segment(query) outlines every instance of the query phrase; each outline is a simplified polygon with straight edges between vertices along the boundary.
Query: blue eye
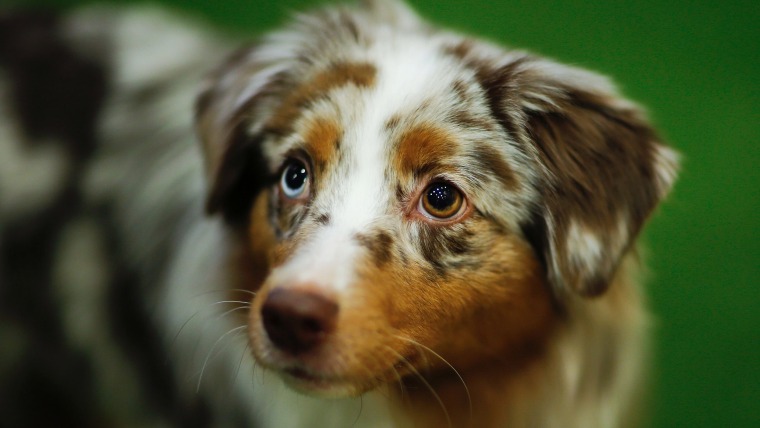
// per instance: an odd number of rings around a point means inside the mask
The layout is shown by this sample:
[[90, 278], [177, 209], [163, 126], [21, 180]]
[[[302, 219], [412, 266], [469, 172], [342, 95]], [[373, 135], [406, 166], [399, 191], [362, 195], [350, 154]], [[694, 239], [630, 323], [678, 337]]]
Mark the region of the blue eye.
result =
[[309, 182], [309, 177], [308, 170], [304, 164], [297, 160], [290, 160], [283, 171], [280, 182], [280, 187], [285, 197], [293, 199], [301, 197], [304, 194]]

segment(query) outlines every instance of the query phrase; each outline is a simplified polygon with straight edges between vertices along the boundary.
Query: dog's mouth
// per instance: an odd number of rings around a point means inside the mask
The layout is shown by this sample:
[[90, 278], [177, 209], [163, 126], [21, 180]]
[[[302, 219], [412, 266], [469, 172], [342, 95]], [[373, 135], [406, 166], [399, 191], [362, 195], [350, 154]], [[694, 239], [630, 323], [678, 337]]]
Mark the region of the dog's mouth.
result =
[[271, 367], [284, 381], [287, 385], [295, 390], [309, 395], [327, 398], [334, 398], [352, 396], [357, 396], [377, 388], [383, 385], [401, 381], [402, 377], [408, 374], [410, 362], [404, 361], [393, 363], [385, 369], [377, 369], [372, 372], [368, 372], [361, 375], [345, 376], [321, 373], [299, 364], [284, 368]]
[[325, 388], [329, 388], [329, 386], [338, 383], [343, 383], [339, 378], [331, 378], [313, 373], [303, 368], [296, 367], [283, 370], [282, 372], [285, 377], [299, 384], [303, 384], [305, 386], [310, 386], [317, 389]]
[[343, 325], [341, 332], [334, 332], [329, 322], [325, 321], [324, 298], [310, 293], [289, 292], [271, 293], [265, 298], [261, 308], [256, 307], [251, 313], [251, 333], [249, 337], [252, 353], [255, 359], [261, 366], [274, 372], [290, 388], [308, 395], [330, 398], [357, 396], [384, 386], [401, 382], [404, 377], [417, 372], [418, 351], [404, 342], [395, 340], [393, 334], [382, 331], [354, 331], [351, 325]]
[[298, 391], [309, 395], [327, 398], [334, 398], [359, 395], [372, 388], [368, 382], [356, 379], [345, 378], [334, 376], [330, 376], [314, 372], [302, 367], [293, 367], [285, 369], [278, 370], [278, 372], [286, 384], [290, 387]]

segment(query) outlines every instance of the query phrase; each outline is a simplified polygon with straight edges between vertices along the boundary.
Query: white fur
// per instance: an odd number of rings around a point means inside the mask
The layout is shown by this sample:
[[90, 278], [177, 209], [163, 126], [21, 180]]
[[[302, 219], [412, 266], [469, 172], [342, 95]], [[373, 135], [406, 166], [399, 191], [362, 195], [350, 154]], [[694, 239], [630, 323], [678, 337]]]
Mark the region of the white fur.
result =
[[4, 76], [0, 75], [0, 219], [20, 217], [25, 214], [42, 210], [61, 191], [70, 168], [68, 156], [62, 144], [56, 141], [29, 141], [20, 128], [10, 106], [8, 95], [10, 91]]
[[[150, 62], [135, 53], [142, 43], [151, 43], [130, 23], [116, 33], [126, 51], [116, 61], [133, 75], [122, 75], [108, 101], [100, 137], [109, 143], [96, 154], [95, 166], [88, 174], [89, 197], [95, 201], [113, 199], [130, 260], [153, 282], [167, 287], [155, 297], [156, 322], [162, 324], [177, 376], [186, 395], [201, 393], [212, 405], [220, 427], [233, 423], [224, 416], [241, 409], [263, 427], [394, 427], [387, 398], [380, 393], [370, 393], [362, 399], [326, 400], [302, 396], [285, 387], [279, 378], [256, 367], [247, 355], [246, 333], [245, 320], [219, 314], [235, 307], [218, 303], [229, 298], [224, 291], [230, 282], [224, 262], [229, 238], [220, 220], [204, 218], [201, 205], [204, 198], [203, 169], [192, 135], [192, 99], [210, 52], [226, 52], [226, 44], [195, 43], [181, 23], [161, 20], [153, 29], [179, 44], [178, 58], [164, 58], [149, 49]], [[333, 179], [329, 204], [332, 224], [306, 243], [289, 262], [273, 273], [273, 279], [294, 284], [308, 282], [343, 292], [351, 287], [353, 261], [359, 252], [352, 236], [374, 222], [386, 221], [390, 191], [384, 187], [383, 168], [388, 162], [382, 128], [389, 117], [420, 104], [428, 95], [434, 97], [454, 79], [454, 67], [421, 32], [401, 37], [380, 25], [372, 36], [385, 41], [357, 55], [378, 65], [377, 80], [350, 112], [340, 112], [348, 125], [344, 143], [350, 146], [348, 176]], [[558, 334], [546, 372], [551, 381], [538, 384], [539, 395], [528, 395], [546, 405], [528, 419], [538, 425], [574, 428], [602, 428], [616, 426], [633, 391], [639, 358], [620, 358], [615, 388], [605, 389], [594, 385], [596, 369], [612, 338], [626, 337], [616, 351], [639, 355], [645, 317], [640, 308], [621, 313], [609, 309], [607, 294], [586, 307], [587, 301], [573, 301], [569, 306], [573, 322]], [[258, 77], [238, 82], [230, 75], [221, 85], [236, 89], [225, 104], [234, 107], [217, 117], [223, 118], [264, 85], [309, 35], [283, 31], [267, 39], [271, 45], [258, 53], [271, 63]], [[532, 161], [507, 143], [508, 161], [517, 167], [519, 189], [502, 197], [507, 201], [483, 201], [484, 211], [500, 211], [512, 230], [517, 230], [517, 219], [523, 219], [536, 195], [529, 191], [540, 174], [524, 167]], [[574, 222], [566, 244], [580, 266], [589, 271], [601, 257], [603, 240]], [[184, 77], [172, 81], [154, 111], [130, 105], [130, 97], [165, 75]], [[376, 13], [388, 15], [408, 28], [420, 25], [415, 15], [398, 3], [375, 2]], [[578, 83], [588, 76], [547, 65], [543, 72]], [[638, 291], [633, 284], [617, 280], [616, 289], [632, 300], [631, 307], [637, 308]], [[669, 152], [661, 151], [661, 182], [673, 182]], [[169, 253], [169, 270], [156, 272], [147, 265]], [[271, 162], [281, 161], [287, 145], [277, 148], [264, 145]], [[552, 103], [541, 92], [525, 107], [539, 109], [541, 103]], [[335, 97], [355, 97], [357, 88], [336, 90]], [[596, 79], [594, 84], [606, 87], [606, 81]], [[453, 36], [449, 34], [438, 39], [442, 43]], [[501, 212], [502, 204], [514, 207]], [[535, 410], [530, 402], [523, 407]], [[552, 230], [552, 218], [546, 224]]]
[[669, 192], [675, 182], [676, 177], [680, 160], [680, 155], [675, 151], [665, 146], [657, 145], [655, 152], [655, 158], [654, 165], [657, 178], [657, 183], [660, 194], [659, 197], [665, 197]]
[[567, 251], [570, 256], [571, 261], [579, 268], [588, 274], [595, 271], [602, 258], [603, 245], [599, 238], [577, 220], [572, 220], [568, 228], [566, 241]]

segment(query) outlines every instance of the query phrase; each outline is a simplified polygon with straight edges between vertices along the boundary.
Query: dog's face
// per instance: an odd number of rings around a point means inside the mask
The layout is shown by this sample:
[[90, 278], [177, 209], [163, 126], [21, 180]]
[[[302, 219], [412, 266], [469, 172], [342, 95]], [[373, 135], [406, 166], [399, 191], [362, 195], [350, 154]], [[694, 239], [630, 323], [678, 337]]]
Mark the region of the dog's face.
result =
[[303, 19], [294, 26], [234, 55], [214, 76], [198, 102], [198, 127], [204, 146], [211, 183], [209, 210], [219, 211], [244, 238], [247, 257], [242, 262], [255, 270], [245, 287], [257, 291], [249, 315], [250, 342], [256, 359], [302, 390], [324, 395], [354, 395], [425, 369], [462, 370], [493, 363], [518, 365], [540, 350], [558, 320], [562, 300], [572, 293], [590, 297], [604, 292], [645, 219], [673, 183], [676, 156], [662, 145], [634, 107], [618, 98], [604, 79], [586, 72], [430, 29], [401, 4], [379, 2], [358, 10], [333, 9]]

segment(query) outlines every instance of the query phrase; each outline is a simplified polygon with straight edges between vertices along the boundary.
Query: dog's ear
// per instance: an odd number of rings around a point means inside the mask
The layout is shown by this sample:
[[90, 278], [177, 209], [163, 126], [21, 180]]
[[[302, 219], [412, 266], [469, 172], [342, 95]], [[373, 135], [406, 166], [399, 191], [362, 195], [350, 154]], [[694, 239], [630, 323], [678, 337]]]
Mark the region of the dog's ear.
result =
[[[288, 134], [298, 112], [320, 97], [318, 92], [348, 80], [360, 85], [372, 77], [369, 68], [360, 68], [349, 73], [341, 68], [340, 55], [336, 55], [335, 46], [362, 46], [361, 24], [369, 20], [382, 20], [393, 23], [399, 29], [421, 25], [415, 13], [400, 1], [368, 0], [357, 8], [341, 7], [327, 8], [312, 14], [298, 16], [284, 30], [267, 35], [256, 45], [240, 49], [210, 75], [196, 103], [196, 129], [202, 143], [207, 175], [210, 186], [206, 206], [209, 214], [221, 212], [228, 222], [235, 223], [245, 219], [252, 200], [269, 178], [267, 159], [275, 158], [272, 153], [264, 153], [264, 142], [268, 136]], [[333, 77], [313, 74], [320, 69], [331, 71]], [[338, 60], [333, 64], [325, 62], [329, 59]], [[312, 78], [311, 86], [305, 83]]]
[[550, 282], [560, 291], [570, 289], [586, 296], [599, 295], [607, 289], [622, 258], [629, 249], [650, 213], [671, 188], [676, 177], [678, 155], [663, 145], [639, 109], [621, 98], [607, 80], [592, 73], [544, 60], [523, 56], [481, 73], [482, 82], [494, 110], [517, 143], [535, 160], [534, 183], [536, 198], [532, 218], [524, 223], [524, 232], [545, 264]]
[[234, 53], [208, 77], [196, 102], [196, 133], [201, 141], [209, 187], [205, 208], [209, 214], [221, 213], [229, 223], [244, 222], [254, 198], [269, 178], [269, 166], [265, 163], [261, 141], [267, 132], [265, 125], [285, 87], [289, 84], [290, 74], [294, 69], [292, 55], [288, 55], [289, 50], [285, 47], [276, 52], [255, 45], [240, 49]]

